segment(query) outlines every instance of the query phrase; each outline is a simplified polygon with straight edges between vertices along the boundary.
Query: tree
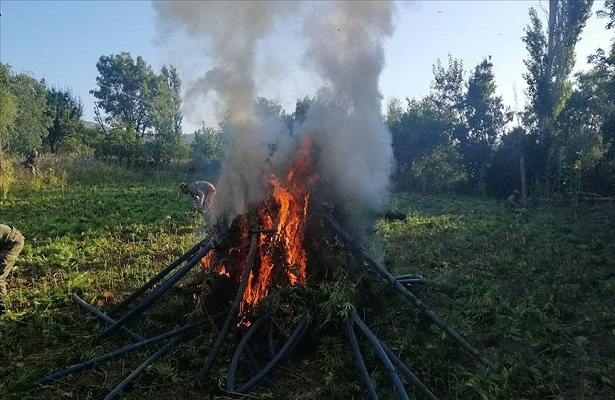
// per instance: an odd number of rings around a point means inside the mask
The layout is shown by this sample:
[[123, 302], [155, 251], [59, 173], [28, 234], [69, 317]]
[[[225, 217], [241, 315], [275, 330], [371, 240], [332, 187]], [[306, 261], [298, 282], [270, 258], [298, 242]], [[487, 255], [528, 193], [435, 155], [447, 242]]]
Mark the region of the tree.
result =
[[161, 74], [170, 90], [170, 92], [172, 103], [173, 125], [173, 132], [180, 135], [182, 134], [182, 127], [183, 115], [181, 109], [182, 105], [181, 86], [181, 80], [176, 68], [172, 65], [168, 66], [163, 65], [161, 69]]
[[593, 0], [549, 0], [549, 19], [548, 30], [545, 34], [540, 20], [535, 9], [530, 8], [530, 24], [525, 30], [523, 39], [530, 57], [524, 61], [528, 71], [524, 76], [528, 85], [527, 94], [530, 100], [527, 120], [534, 123], [539, 142], [544, 146], [548, 146], [551, 124], [563, 108], [571, 92], [571, 86], [568, 79], [574, 66], [575, 60], [574, 49], [589, 16]]
[[601, 128], [603, 124], [603, 116], [594, 96], [592, 88], [587, 86], [587, 81], [581, 77], [580, 90], [574, 90], [563, 110], [553, 124], [554, 139], [553, 152], [556, 157], [558, 167], [554, 179], [557, 184], [556, 188], [560, 194], [565, 188], [577, 192], [581, 189], [581, 179], [593, 170], [601, 160], [606, 150], [601, 132]]
[[224, 150], [224, 146], [220, 130], [216, 130], [212, 128], [204, 126], [194, 132], [194, 139], [191, 145], [191, 153], [192, 163], [195, 169], [200, 172], [211, 175], [219, 173]]
[[47, 131], [51, 123], [51, 118], [46, 114], [47, 96], [47, 90], [44, 84], [24, 72], [16, 75], [12, 75], [9, 82], [9, 89], [15, 101], [16, 111], [16, 115], [13, 125], [8, 129], [7, 140], [7, 146], [11, 151], [21, 153], [28, 153], [41, 147], [43, 138], [47, 136]]
[[[591, 103], [592, 107], [601, 118], [600, 133], [606, 151], [594, 169], [588, 173], [585, 182], [592, 192], [608, 195], [615, 195], [615, 36], [609, 49], [597, 49], [596, 54], [592, 55], [589, 61], [593, 64], [593, 68], [587, 73], [579, 76], [579, 87]], [[598, 12], [598, 16], [608, 19], [605, 29], [610, 30], [615, 29], [615, 0], [607, 0], [604, 4], [605, 9]]]
[[535, 138], [534, 143], [537, 149], [527, 149], [538, 157], [538, 168], [532, 172], [534, 182], [543, 181], [543, 190], [550, 192], [553, 184], [549, 181], [550, 165], [554, 157], [553, 148], [553, 125], [559, 114], [563, 110], [572, 91], [572, 84], [569, 78], [575, 62], [574, 49], [589, 16], [593, 0], [550, 0], [547, 32], [543, 31], [542, 23], [535, 9], [530, 8], [530, 24], [525, 30], [525, 34], [522, 39], [526, 45], [529, 55], [528, 59], [524, 60], [528, 70], [524, 77], [528, 85], [527, 93], [529, 101], [524, 118], [524, 122], [531, 135]]
[[96, 78], [98, 89], [89, 92], [97, 99], [95, 106], [104, 111], [106, 115], [104, 122], [114, 127], [122, 127], [126, 129], [133, 129], [135, 133], [144, 138], [147, 129], [151, 127], [150, 108], [150, 103], [152, 99], [152, 92], [151, 88], [155, 80], [155, 74], [149, 65], [139, 56], [134, 61], [130, 53], [123, 52], [118, 55], [101, 56], [96, 64], [99, 74]]
[[411, 188], [416, 187], [417, 181], [413, 171], [413, 163], [434, 151], [435, 147], [451, 144], [450, 133], [455, 125], [450, 113], [440, 109], [432, 96], [428, 96], [420, 100], [407, 100], [408, 104], [405, 111], [400, 110], [401, 104], [390, 103], [387, 117], [388, 127], [391, 133], [393, 150], [397, 163], [397, 167], [394, 177], [398, 187]]
[[453, 118], [458, 121], [462, 120], [464, 95], [463, 94], [465, 81], [464, 80], [463, 61], [455, 59], [449, 54], [448, 59], [448, 67], [445, 69], [442, 65], [441, 60], [437, 59], [436, 64], [431, 67], [434, 74], [434, 79], [431, 84], [432, 94], [436, 107], [443, 111], [447, 110], [452, 113]]
[[442, 144], [437, 146], [431, 151], [412, 163], [412, 171], [415, 177], [420, 190], [429, 192], [438, 193], [452, 190], [458, 185], [465, 183], [468, 177], [462, 165], [463, 160], [461, 154], [456, 146], [452, 144]]
[[[140, 56], [134, 61], [129, 52], [117, 55], [101, 56], [97, 64], [99, 75], [96, 79], [99, 88], [90, 92], [98, 99], [95, 104], [99, 124], [107, 123], [115, 130], [123, 130], [143, 140], [127, 140], [125, 149], [121, 150], [121, 159], [125, 159], [126, 151], [130, 149], [135, 152], [133, 157], [144, 157], [157, 168], [163, 163], [170, 161], [182, 147], [178, 145], [182, 136], [181, 89], [181, 80], [174, 66], [163, 66], [158, 76]], [[120, 140], [129, 138], [126, 134], [119, 135], [116, 131], [113, 140], [114, 146], [103, 146], [100, 151], [113, 149], [120, 151]], [[106, 115], [103, 120], [101, 109]], [[144, 148], [138, 149], [139, 142]]]
[[8, 134], [14, 125], [17, 115], [16, 97], [11, 93], [10, 86], [12, 74], [9, 66], [0, 62], [0, 151], [2, 151], [4, 147], [8, 142]]
[[44, 142], [49, 146], [51, 152], [55, 153], [62, 142], [71, 137], [74, 137], [82, 127], [81, 120], [83, 113], [83, 105], [81, 99], [74, 96], [69, 89], [62, 89], [51, 87], [47, 93], [47, 115], [51, 118], [52, 122]]
[[151, 99], [149, 104], [148, 115], [151, 126], [144, 135], [147, 140], [147, 154], [157, 169], [164, 162], [170, 161], [176, 144], [181, 139], [181, 121], [178, 122], [172, 90], [168, 85], [166, 77], [163, 74], [154, 78], [150, 83]]
[[468, 81], [467, 90], [464, 101], [464, 114], [467, 127], [467, 136], [459, 136], [461, 150], [479, 191], [482, 195], [486, 195], [486, 181], [487, 169], [493, 159], [494, 151], [497, 138], [503, 135], [505, 125], [512, 120], [512, 114], [504, 108], [502, 98], [495, 94], [496, 86], [491, 57], [485, 59], [475, 67]]

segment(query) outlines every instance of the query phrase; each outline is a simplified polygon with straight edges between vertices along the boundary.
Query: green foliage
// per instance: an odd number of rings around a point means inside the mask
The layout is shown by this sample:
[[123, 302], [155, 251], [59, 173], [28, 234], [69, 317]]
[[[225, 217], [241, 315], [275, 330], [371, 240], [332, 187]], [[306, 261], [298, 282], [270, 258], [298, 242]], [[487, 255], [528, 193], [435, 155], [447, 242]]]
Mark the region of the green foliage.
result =
[[145, 156], [145, 148], [146, 142], [144, 138], [134, 134], [134, 131], [128, 130], [119, 127], [112, 129], [106, 136], [99, 136], [98, 140], [95, 146], [95, 153], [98, 158], [109, 161], [117, 161], [123, 164], [134, 165], [142, 160]]
[[505, 110], [501, 97], [495, 94], [496, 87], [491, 57], [485, 59], [475, 67], [468, 82], [468, 87], [464, 102], [464, 110], [467, 132], [463, 130], [464, 134], [457, 136], [464, 159], [472, 179], [472, 184], [476, 185], [477, 192], [486, 196], [488, 168], [494, 159], [497, 139], [501, 137], [505, 130], [505, 126], [512, 118], [511, 113]]
[[389, 126], [392, 136], [393, 151], [398, 164], [395, 179], [399, 186], [415, 188], [417, 184], [412, 169], [413, 162], [417, 161], [438, 146], [445, 146], [448, 142], [448, 136], [454, 125], [448, 116], [439, 109], [431, 97], [427, 97], [421, 100], [409, 100], [406, 111], [401, 111], [401, 105], [393, 106], [389, 110], [394, 112], [389, 118]]
[[1, 199], [5, 200], [9, 191], [16, 180], [16, 174], [15, 167], [13, 164], [13, 160], [5, 155], [1, 147], [0, 148], [0, 189]]
[[151, 68], [140, 55], [135, 61], [129, 53], [123, 52], [117, 55], [101, 56], [96, 65], [99, 75], [96, 79], [98, 88], [90, 92], [97, 99], [96, 106], [103, 110], [107, 115], [104, 122], [112, 126], [132, 127], [137, 134], [144, 136], [146, 131], [151, 125], [151, 120], [148, 112], [149, 104], [153, 97], [152, 84], [155, 79], [155, 75]]
[[[99, 88], [90, 92], [97, 98], [96, 105], [99, 124], [106, 123], [112, 127], [111, 132], [105, 132], [106, 138], [99, 141], [96, 149], [99, 156], [106, 158], [110, 157], [125, 162], [150, 162], [157, 170], [163, 163], [169, 163], [172, 158], [185, 154], [185, 149], [181, 144], [182, 126], [181, 101], [181, 80], [174, 66], [163, 66], [158, 76], [140, 55], [135, 61], [129, 53], [124, 52], [118, 55], [101, 56], [97, 64], [99, 75], [96, 79]], [[107, 115], [103, 120], [100, 109]]]
[[13, 126], [17, 115], [16, 97], [10, 92], [11, 72], [10, 68], [7, 64], [0, 63], [0, 110], [2, 110], [0, 113], [0, 151], [3, 150], [8, 142], [8, 133]]
[[202, 172], [208, 175], [212, 175], [219, 172], [225, 148], [222, 138], [221, 131], [206, 127], [202, 127], [195, 132], [193, 141], [190, 145], [191, 152], [190, 154], [192, 166], [195, 171]]
[[60, 145], [69, 138], [77, 136], [79, 130], [84, 129], [81, 122], [81, 118], [83, 115], [83, 105], [80, 99], [73, 96], [72, 92], [68, 89], [50, 88], [47, 95], [47, 115], [53, 120], [49, 129], [45, 141], [52, 153], [55, 153]]
[[456, 185], [461, 184], [468, 180], [468, 175], [463, 169], [461, 153], [453, 146], [440, 145], [412, 164], [412, 172], [416, 178], [419, 190], [426, 192], [440, 193], [454, 189]]
[[522, 39], [526, 45], [530, 57], [524, 61], [529, 71], [524, 76], [528, 84], [527, 92], [530, 102], [526, 121], [535, 121], [539, 138], [544, 145], [548, 145], [551, 125], [563, 108], [571, 92], [571, 84], [568, 78], [575, 64], [574, 50], [585, 24], [591, 13], [592, 0], [560, 0], [550, 2], [549, 13], [549, 23], [547, 32], [543, 31], [542, 23], [535, 9], [530, 9], [530, 24], [525, 30], [525, 35]]
[[[28, 154], [32, 151], [41, 147], [43, 138], [47, 136], [47, 130], [51, 124], [51, 118], [46, 114], [47, 102], [47, 90], [44, 84], [25, 73], [13, 74], [8, 66], [3, 64], [2, 69], [3, 81], [6, 81], [6, 74], [11, 75], [8, 79], [8, 89], [10, 96], [5, 93], [3, 97], [8, 106], [6, 118], [4, 129], [8, 130], [5, 138], [0, 137], [0, 144], [13, 153], [22, 154]], [[13, 99], [16, 112], [13, 122], [11, 116]], [[2, 113], [6, 112], [3, 107]]]

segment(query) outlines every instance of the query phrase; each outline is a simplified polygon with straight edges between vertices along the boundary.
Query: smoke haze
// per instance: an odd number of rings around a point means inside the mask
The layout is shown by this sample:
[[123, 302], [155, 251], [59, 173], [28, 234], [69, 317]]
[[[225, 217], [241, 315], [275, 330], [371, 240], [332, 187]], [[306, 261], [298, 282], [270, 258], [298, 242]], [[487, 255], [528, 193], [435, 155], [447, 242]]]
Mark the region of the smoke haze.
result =
[[[165, 32], [182, 31], [203, 43], [202, 49], [215, 65], [186, 87], [185, 101], [193, 106], [209, 95], [215, 95], [217, 112], [231, 138], [231, 148], [224, 162], [213, 212], [244, 213], [249, 203], [262, 201], [265, 196], [262, 180], [272, 174], [284, 176], [301, 135], [310, 135], [316, 144], [315, 172], [320, 178], [320, 191], [328, 200], [344, 204], [352, 203], [352, 210], [364, 214], [373, 214], [382, 210], [386, 202], [390, 175], [394, 161], [390, 136], [380, 111], [382, 98], [378, 86], [379, 78], [384, 66], [384, 40], [393, 34], [394, 3], [386, 1], [336, 2], [217, 2], [176, 1], [151, 3], [158, 14], [160, 26]], [[294, 128], [293, 135], [289, 134], [287, 126], [258, 107], [255, 79], [256, 59], [260, 41], [274, 34], [285, 34], [277, 30], [280, 20], [293, 17], [303, 22], [303, 65], [321, 78], [322, 86], [312, 100], [303, 124]], [[306, 93], [297, 93], [295, 98], [303, 98]]]

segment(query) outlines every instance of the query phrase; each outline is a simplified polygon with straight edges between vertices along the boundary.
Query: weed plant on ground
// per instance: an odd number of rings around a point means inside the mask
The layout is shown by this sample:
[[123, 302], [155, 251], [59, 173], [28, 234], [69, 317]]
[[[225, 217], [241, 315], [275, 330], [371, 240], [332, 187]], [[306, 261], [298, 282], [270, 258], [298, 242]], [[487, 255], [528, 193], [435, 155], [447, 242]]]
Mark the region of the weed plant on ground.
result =
[[[344, 317], [354, 306], [372, 329], [440, 399], [615, 399], [615, 312], [612, 306], [615, 283], [614, 215], [584, 210], [572, 214], [568, 208], [530, 208], [523, 214], [508, 213], [499, 201], [462, 198], [402, 196], [390, 205], [408, 216], [405, 221], [378, 221], [375, 248], [393, 275], [416, 274], [428, 282], [409, 288], [500, 369], [489, 373], [364, 265], [349, 266], [350, 258], [340, 257], [339, 272], [328, 282], [290, 291], [263, 303], [263, 308], [280, 309], [279, 304], [313, 302], [317, 327], [309, 339], [272, 376], [283, 392], [294, 399], [361, 399], [368, 398], [343, 330]], [[108, 169], [98, 183], [93, 175], [84, 175], [76, 174], [67, 166], [65, 184], [41, 182], [35, 191], [27, 176], [9, 191], [0, 208], [2, 222], [18, 226], [28, 239], [10, 280], [11, 291], [7, 303], [10, 312], [0, 318], [0, 399], [102, 398], [156, 349], [148, 348], [114, 359], [41, 388], [32, 388], [32, 382], [55, 371], [95, 357], [131, 342], [125, 335], [117, 334], [98, 344], [91, 339], [105, 327], [71, 301], [72, 292], [106, 311], [202, 239], [197, 232], [203, 221], [190, 212], [190, 198], [180, 195], [176, 184], [191, 177], [163, 173], [146, 176]], [[208, 325], [140, 375], [120, 398], [128, 399], [171, 398], [232, 398], [225, 392], [227, 367], [236, 343], [228, 339], [209, 378], [198, 384], [195, 378], [216, 338], [216, 328]], [[173, 290], [130, 327], [148, 337], [189, 321], [196, 307], [189, 296]], [[367, 345], [361, 348], [381, 398], [395, 398], [387, 373]], [[284, 396], [259, 387], [249, 398], [276, 399]], [[280, 311], [280, 327], [292, 327], [293, 314]], [[242, 367], [239, 378], [245, 381], [251, 372]], [[409, 384], [405, 385], [413, 398], [422, 398]], [[54, 171], [65, 170], [59, 162]]]

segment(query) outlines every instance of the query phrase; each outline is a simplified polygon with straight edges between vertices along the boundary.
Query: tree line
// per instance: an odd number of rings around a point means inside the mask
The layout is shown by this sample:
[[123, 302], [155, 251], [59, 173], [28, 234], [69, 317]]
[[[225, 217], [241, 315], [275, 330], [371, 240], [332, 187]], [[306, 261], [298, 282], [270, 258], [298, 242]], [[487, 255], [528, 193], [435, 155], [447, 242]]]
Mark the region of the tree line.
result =
[[[612, 196], [615, 189], [615, 37], [610, 49], [597, 49], [590, 59], [590, 70], [572, 75], [576, 44], [590, 15], [593, 0], [550, 0], [546, 24], [539, 18], [536, 9], [529, 9], [529, 22], [521, 39], [527, 50], [525, 79], [527, 102], [522, 110], [511, 111], [496, 93], [496, 83], [492, 59], [488, 56], [468, 72], [461, 61], [450, 55], [446, 61], [436, 60], [430, 94], [419, 99], [391, 99], [386, 106], [385, 119], [391, 133], [394, 153], [397, 163], [393, 178], [396, 189], [430, 193], [447, 192], [500, 196], [519, 188], [526, 197], [560, 197], [583, 191]], [[100, 57], [97, 63], [97, 88], [90, 92], [95, 98], [96, 127], [82, 124], [83, 104], [69, 89], [50, 87], [24, 73], [15, 74], [7, 64], [0, 64], [0, 150], [23, 155], [35, 148], [50, 152], [81, 152], [109, 161], [163, 168], [174, 160], [189, 160], [192, 169], [217, 171], [225, 146], [225, 123], [215, 127], [202, 127], [196, 131], [190, 144], [183, 140], [181, 80], [175, 66], [165, 66], [157, 73], [143, 59], [124, 53]], [[293, 113], [288, 113], [275, 101], [259, 98], [256, 105], [260, 110], [280, 119], [289, 127], [289, 134], [303, 120], [312, 100], [298, 99]], [[615, 27], [615, 0], [606, 0], [601, 14], [609, 31]]]
[[0, 150], [5, 153], [23, 156], [35, 150], [51, 153], [77, 153], [124, 165], [145, 166], [161, 169], [175, 160], [191, 160], [193, 169], [219, 164], [222, 154], [218, 130], [204, 127], [193, 133], [194, 139], [191, 144], [182, 138], [181, 80], [175, 66], [163, 66], [158, 74], [140, 56], [134, 59], [130, 53], [123, 52], [115, 55], [101, 56], [96, 65], [98, 72], [96, 79], [97, 88], [89, 92], [95, 97], [95, 122], [88, 124], [82, 120], [84, 112], [82, 100], [73, 94], [71, 89], [48, 86], [44, 80], [39, 81], [26, 73], [15, 73], [8, 64], [0, 63], [0, 106], [2, 110], [0, 121]]
[[[394, 178], [396, 185], [416, 191], [465, 193], [483, 195], [503, 195], [515, 189], [522, 190], [524, 195], [545, 199], [569, 196], [581, 192], [611, 196], [615, 191], [615, 37], [610, 49], [597, 49], [589, 59], [591, 69], [572, 75], [575, 59], [575, 46], [590, 15], [593, 0], [550, 0], [548, 22], [545, 27], [534, 8], [529, 11], [530, 22], [525, 28], [522, 39], [527, 50], [525, 80], [527, 84], [527, 103], [522, 110], [512, 112], [495, 93], [496, 86], [491, 59], [486, 57], [470, 71], [468, 79], [464, 79], [463, 62], [450, 56], [445, 67], [439, 59], [433, 67], [434, 74], [430, 94], [420, 99], [392, 100], [388, 103], [386, 117], [393, 139], [394, 152], [398, 163]], [[607, 0], [598, 15], [606, 19], [606, 29], [610, 31], [615, 27], [615, 0]]]

